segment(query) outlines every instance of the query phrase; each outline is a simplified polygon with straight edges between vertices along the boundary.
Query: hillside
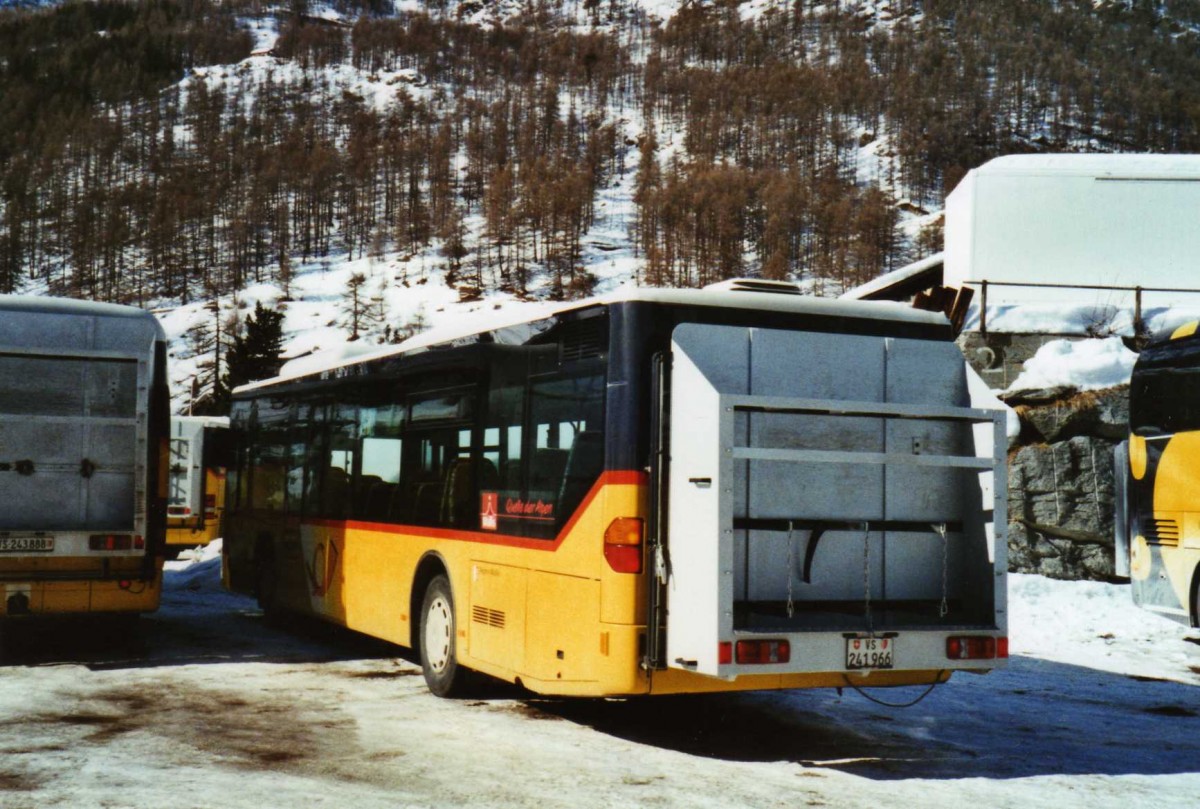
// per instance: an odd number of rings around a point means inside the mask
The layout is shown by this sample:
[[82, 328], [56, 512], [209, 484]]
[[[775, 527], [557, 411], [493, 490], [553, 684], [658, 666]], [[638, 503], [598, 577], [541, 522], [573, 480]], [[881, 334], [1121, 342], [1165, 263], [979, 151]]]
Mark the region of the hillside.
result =
[[[744, 274], [797, 280], [818, 294], [832, 294], [938, 248], [942, 199], [967, 169], [999, 154], [1027, 151], [1200, 151], [1200, 3], [914, 0], [678, 2], [671, 0], [441, 2], [358, 0], [273, 6], [247, 0], [102, 0], [0, 14], [0, 289], [186, 308], [175, 319], [204, 331], [190, 306], [219, 297], [225, 309], [210, 327], [237, 330], [246, 303], [293, 300], [286, 327], [326, 346], [357, 332], [378, 341], [420, 329], [456, 299], [492, 307], [506, 300], [569, 299], [625, 283], [693, 286]], [[211, 353], [214, 335], [196, 334], [191, 353]]]

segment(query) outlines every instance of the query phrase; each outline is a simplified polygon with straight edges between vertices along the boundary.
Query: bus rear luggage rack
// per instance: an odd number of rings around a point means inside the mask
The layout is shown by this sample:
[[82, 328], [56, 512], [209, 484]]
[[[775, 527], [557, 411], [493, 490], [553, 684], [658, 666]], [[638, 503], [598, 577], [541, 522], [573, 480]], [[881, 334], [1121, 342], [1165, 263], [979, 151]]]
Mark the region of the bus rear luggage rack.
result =
[[[665, 660], [698, 661], [697, 673], [723, 678], [749, 672], [736, 657], [710, 653], [720, 639], [739, 632], [788, 642], [794, 653], [778, 672], [843, 671], [849, 663], [848, 641], [913, 635], [897, 665], [944, 666], [944, 651], [931, 652], [948, 627], [965, 625], [987, 633], [1002, 614], [1004, 595], [991, 574], [1004, 565], [1006, 423], [1000, 413], [972, 406], [960, 352], [953, 345], [863, 334], [793, 333], [684, 324], [673, 332], [670, 413], [670, 471], [665, 484], [669, 511], [668, 543], [672, 561]], [[892, 668], [884, 652], [856, 668]], [[696, 486], [695, 478], [711, 478], [711, 488]]]

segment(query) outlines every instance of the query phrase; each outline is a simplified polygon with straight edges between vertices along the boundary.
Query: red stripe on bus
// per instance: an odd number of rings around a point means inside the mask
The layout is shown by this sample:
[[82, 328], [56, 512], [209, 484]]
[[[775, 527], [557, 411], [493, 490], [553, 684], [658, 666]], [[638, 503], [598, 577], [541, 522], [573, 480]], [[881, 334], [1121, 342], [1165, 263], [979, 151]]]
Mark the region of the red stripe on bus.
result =
[[353, 520], [314, 519], [302, 521], [307, 524], [333, 528], [365, 530], [396, 534], [405, 534], [429, 538], [476, 542], [485, 544], [555, 552], [573, 529], [578, 520], [602, 489], [609, 485], [644, 485], [649, 481], [646, 472], [629, 470], [604, 472], [597, 480], [566, 524], [554, 539], [536, 539], [474, 530], [454, 529]]

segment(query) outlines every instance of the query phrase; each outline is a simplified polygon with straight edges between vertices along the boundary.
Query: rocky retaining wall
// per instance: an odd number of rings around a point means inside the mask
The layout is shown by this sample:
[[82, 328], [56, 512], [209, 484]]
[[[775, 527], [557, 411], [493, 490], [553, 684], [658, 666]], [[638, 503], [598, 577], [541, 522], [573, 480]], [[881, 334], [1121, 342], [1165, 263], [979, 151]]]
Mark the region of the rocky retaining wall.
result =
[[1037, 573], [1061, 579], [1104, 579], [1113, 576], [1113, 449], [1126, 435], [1128, 428], [1128, 386], [1081, 393], [1069, 388], [1023, 392], [1002, 398], [1019, 413], [1022, 427], [1020, 436], [1011, 443], [1009, 451], [1009, 566], [1011, 571]]

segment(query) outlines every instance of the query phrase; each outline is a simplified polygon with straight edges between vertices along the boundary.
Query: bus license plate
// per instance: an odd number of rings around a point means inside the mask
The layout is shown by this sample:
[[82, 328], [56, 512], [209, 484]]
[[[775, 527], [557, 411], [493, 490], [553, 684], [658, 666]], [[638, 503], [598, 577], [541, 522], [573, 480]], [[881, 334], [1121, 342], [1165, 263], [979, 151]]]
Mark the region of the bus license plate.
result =
[[31, 536], [6, 536], [0, 538], [0, 553], [37, 553], [52, 552], [54, 548], [54, 541], [53, 537]]
[[877, 669], [892, 669], [894, 664], [894, 653], [896, 642], [896, 638], [847, 638], [846, 643], [846, 668], [852, 670]]

